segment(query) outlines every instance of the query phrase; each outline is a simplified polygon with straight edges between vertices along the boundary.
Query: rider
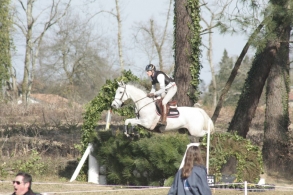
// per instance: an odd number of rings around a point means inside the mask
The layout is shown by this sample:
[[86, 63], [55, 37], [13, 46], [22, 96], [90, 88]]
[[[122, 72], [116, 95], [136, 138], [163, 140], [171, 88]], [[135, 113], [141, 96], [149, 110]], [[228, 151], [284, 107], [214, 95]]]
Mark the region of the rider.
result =
[[[145, 69], [147, 73], [148, 76], [151, 77], [152, 81], [152, 88], [150, 92], [147, 96], [150, 97], [160, 96], [163, 98], [162, 102], [163, 108], [161, 119], [161, 124], [165, 126], [166, 126], [166, 117], [167, 113], [166, 108], [166, 104], [170, 101], [177, 91], [177, 87], [175, 82], [173, 78], [171, 78], [163, 72], [161, 71], [156, 71], [156, 67], [152, 64], [148, 64]], [[159, 83], [160, 88], [157, 92], [156, 89], [156, 84]]]

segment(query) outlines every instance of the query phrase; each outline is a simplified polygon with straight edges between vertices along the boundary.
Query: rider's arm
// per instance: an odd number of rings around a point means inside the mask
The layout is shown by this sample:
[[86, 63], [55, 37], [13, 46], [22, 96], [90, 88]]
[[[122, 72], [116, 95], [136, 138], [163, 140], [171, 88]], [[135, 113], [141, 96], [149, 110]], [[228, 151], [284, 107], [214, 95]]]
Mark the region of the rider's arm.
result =
[[165, 78], [164, 74], [159, 74], [157, 77], [157, 79], [159, 83], [160, 89], [157, 91], [153, 93], [156, 95], [156, 96], [162, 94], [164, 91], [165, 93]]
[[155, 83], [154, 85], [153, 83], [150, 93], [155, 93], [156, 87]]

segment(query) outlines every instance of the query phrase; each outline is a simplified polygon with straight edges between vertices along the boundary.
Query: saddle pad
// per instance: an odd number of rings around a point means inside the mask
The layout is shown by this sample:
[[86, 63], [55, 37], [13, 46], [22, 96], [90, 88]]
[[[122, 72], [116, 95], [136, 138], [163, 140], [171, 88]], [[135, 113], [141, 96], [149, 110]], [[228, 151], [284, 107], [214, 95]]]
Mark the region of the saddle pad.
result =
[[[167, 117], [170, 118], [178, 118], [180, 114], [177, 108], [177, 107], [173, 108], [170, 108], [168, 114], [167, 112]], [[161, 112], [158, 106], [156, 106], [156, 111], [158, 115], [161, 115]]]
[[177, 108], [170, 108], [168, 113], [167, 116], [167, 117], [171, 118], [175, 118], [179, 117], [179, 112]]

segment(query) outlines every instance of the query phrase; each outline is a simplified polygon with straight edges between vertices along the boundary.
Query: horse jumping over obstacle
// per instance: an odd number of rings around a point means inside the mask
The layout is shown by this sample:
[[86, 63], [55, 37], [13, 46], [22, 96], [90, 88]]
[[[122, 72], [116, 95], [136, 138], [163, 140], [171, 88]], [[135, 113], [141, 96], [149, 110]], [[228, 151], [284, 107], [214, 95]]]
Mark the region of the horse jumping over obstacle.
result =
[[177, 115], [172, 115], [172, 114], [167, 117], [167, 125], [163, 126], [157, 125], [160, 119], [159, 111], [156, 107], [156, 101], [152, 98], [147, 97], [146, 91], [142, 89], [136, 84], [125, 84], [122, 82], [118, 82], [118, 87], [116, 91], [115, 98], [112, 103], [111, 106], [116, 109], [120, 108], [126, 100], [130, 99], [134, 102], [136, 110], [136, 118], [125, 119], [125, 135], [129, 137], [128, 129], [127, 127], [130, 123], [132, 128], [138, 125], [142, 126], [152, 131], [159, 129], [160, 132], [179, 130], [184, 128], [188, 130], [190, 135], [196, 137], [202, 137], [208, 133], [208, 132], [213, 133], [214, 131], [214, 125], [211, 119], [203, 109], [196, 107], [180, 107], [171, 109], [172, 112], [176, 111]]

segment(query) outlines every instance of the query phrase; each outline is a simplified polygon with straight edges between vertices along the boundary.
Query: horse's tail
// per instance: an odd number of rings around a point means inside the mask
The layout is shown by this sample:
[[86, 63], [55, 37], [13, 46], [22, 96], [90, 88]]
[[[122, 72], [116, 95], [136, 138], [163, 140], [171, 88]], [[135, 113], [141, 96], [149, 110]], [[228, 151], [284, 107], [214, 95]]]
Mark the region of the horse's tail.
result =
[[215, 129], [214, 128], [214, 124], [210, 117], [208, 115], [203, 109], [199, 108], [200, 110], [200, 111], [204, 117], [204, 129], [209, 130], [210, 130], [210, 134], [214, 133]]

